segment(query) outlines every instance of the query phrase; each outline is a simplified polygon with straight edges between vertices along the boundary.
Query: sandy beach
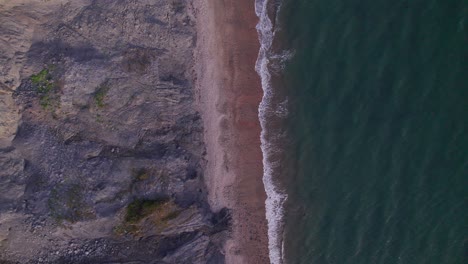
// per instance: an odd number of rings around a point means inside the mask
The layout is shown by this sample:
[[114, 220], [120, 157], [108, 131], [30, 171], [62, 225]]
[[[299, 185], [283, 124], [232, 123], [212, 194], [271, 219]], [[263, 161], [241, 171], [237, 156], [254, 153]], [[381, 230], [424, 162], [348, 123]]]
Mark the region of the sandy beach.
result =
[[260, 144], [260, 124], [258, 118], [258, 108], [262, 95], [260, 79], [254, 69], [259, 49], [258, 37], [255, 27], [258, 20], [255, 13], [253, 0], [196, 0], [194, 3], [196, 12], [198, 33], [195, 69], [197, 79], [198, 103], [205, 127], [204, 135], [207, 151], [206, 159], [205, 178], [209, 193], [209, 201], [213, 210], [219, 210], [225, 206], [232, 210], [232, 228], [231, 235], [225, 246], [226, 263], [269, 263], [268, 252], [267, 223], [265, 217], [265, 202], [266, 196], [262, 180], [263, 171]]

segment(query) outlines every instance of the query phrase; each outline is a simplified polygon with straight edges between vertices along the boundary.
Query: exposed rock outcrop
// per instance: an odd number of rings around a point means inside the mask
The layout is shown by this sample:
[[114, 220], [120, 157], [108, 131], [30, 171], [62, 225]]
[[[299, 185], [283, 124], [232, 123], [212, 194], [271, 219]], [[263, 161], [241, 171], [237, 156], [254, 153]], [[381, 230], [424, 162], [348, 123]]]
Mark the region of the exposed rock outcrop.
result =
[[0, 262], [29, 263], [224, 263], [222, 248], [230, 218], [227, 209], [214, 214], [207, 205], [202, 166], [204, 151], [202, 122], [193, 105], [194, 97], [192, 69], [196, 36], [191, 1], [171, 0], [149, 1], [8, 1], [0, 6]]

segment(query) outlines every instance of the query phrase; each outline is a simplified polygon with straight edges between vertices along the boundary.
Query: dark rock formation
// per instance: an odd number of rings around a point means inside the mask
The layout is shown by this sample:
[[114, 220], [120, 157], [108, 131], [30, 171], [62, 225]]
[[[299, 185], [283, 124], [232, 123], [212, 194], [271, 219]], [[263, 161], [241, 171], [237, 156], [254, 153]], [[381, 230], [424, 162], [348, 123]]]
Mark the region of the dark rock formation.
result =
[[194, 107], [194, 90], [192, 86], [193, 49], [196, 41], [191, 1], [164, 0], [150, 1], [67, 1], [52, 0], [0, 5], [0, 70], [2, 74], [0, 89], [0, 187], [0, 263], [107, 263], [224, 263], [224, 256], [220, 251], [229, 223], [229, 211], [223, 210], [217, 214], [212, 213], [207, 205], [202, 166], [204, 149], [202, 122]]

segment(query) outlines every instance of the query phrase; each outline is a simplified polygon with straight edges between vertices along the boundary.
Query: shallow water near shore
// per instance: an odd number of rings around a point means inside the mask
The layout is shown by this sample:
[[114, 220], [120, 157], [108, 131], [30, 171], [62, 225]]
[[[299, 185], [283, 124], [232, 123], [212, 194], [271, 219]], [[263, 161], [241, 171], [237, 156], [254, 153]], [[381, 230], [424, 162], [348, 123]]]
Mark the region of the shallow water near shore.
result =
[[[268, 161], [282, 185], [285, 199], [284, 235], [278, 234], [269, 250], [279, 250], [284, 242], [284, 255], [276, 251], [274, 258], [284, 258], [287, 263], [409, 263], [466, 263], [467, 259], [468, 177], [468, 130], [466, 120], [468, 116], [468, 71], [467, 18], [468, 4], [463, 0], [443, 1], [389, 1], [283, 0], [276, 27], [281, 37], [281, 48], [295, 53], [283, 71], [275, 74], [281, 77], [282, 82], [272, 82], [272, 89], [286, 93], [280, 101], [274, 102], [274, 92], [265, 114], [277, 113], [279, 102], [283, 102], [288, 114], [280, 119], [287, 125], [273, 133], [280, 132], [289, 139], [282, 165], [278, 165], [279, 154], [273, 151], [272, 139], [264, 151], [270, 151], [273, 158]], [[281, 205], [279, 200], [270, 199], [271, 206]], [[276, 232], [281, 231], [281, 226], [274, 226]], [[270, 130], [269, 138], [275, 138]]]

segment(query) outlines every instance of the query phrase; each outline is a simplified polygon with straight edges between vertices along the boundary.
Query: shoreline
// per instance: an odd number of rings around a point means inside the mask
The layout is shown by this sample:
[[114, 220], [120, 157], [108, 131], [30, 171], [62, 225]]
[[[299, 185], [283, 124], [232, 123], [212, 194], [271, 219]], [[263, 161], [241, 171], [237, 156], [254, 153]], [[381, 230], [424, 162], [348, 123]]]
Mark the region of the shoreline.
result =
[[[279, 175], [283, 161], [277, 147], [284, 150], [285, 146], [281, 147], [285, 143], [283, 135], [284, 131], [278, 126], [287, 115], [287, 97], [283, 97], [279, 92], [273, 90], [272, 79], [273, 77], [270, 71], [270, 58], [272, 51], [276, 32], [274, 22], [279, 11], [280, 7], [266, 0], [255, 0], [255, 12], [259, 19], [257, 27], [259, 41], [261, 46], [255, 68], [261, 79], [261, 84], [263, 91], [263, 96], [259, 108], [259, 119], [261, 126], [261, 147], [263, 155], [263, 162], [264, 170], [263, 181], [267, 196], [265, 204], [266, 210], [266, 216], [268, 224], [268, 238], [269, 256], [271, 264], [279, 264], [284, 263], [284, 204], [287, 199], [287, 195], [278, 186], [275, 180]], [[290, 55], [286, 53], [275, 55], [282, 60], [287, 60]], [[272, 22], [270, 15], [275, 16]]]
[[204, 135], [207, 152], [205, 170], [205, 181], [209, 192], [208, 199], [213, 212], [226, 207], [232, 210], [232, 230], [224, 248], [227, 263], [269, 263], [267, 224], [265, 210], [266, 195], [263, 183], [263, 158], [260, 139], [261, 129], [258, 110], [263, 94], [260, 78], [255, 70], [255, 66], [260, 46], [256, 29], [258, 18], [255, 12], [255, 0], [234, 1], [230, 0], [216, 0], [210, 1], [194, 0], [198, 33], [195, 70], [199, 109], [202, 115], [205, 129]]

